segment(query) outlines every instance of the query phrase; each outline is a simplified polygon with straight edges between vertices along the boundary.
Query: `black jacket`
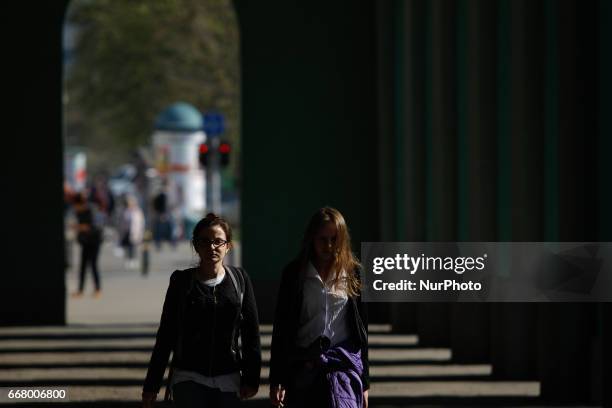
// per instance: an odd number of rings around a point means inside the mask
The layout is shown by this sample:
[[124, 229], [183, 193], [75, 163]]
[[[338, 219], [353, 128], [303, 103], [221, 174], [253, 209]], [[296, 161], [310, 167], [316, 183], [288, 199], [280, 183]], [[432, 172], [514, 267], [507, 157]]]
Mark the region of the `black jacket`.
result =
[[[304, 272], [297, 261], [293, 261], [284, 268], [277, 299], [271, 349], [270, 374], [270, 385], [282, 384], [286, 386], [290, 380], [293, 358], [297, 353], [296, 339], [303, 299]], [[354, 339], [360, 343], [364, 372], [362, 378], [364, 390], [369, 389], [369, 369], [367, 339], [367, 313], [360, 297], [350, 297], [348, 305], [350, 309], [348, 315], [350, 320], [349, 325]]]
[[[162, 383], [163, 375], [169, 359], [170, 351], [174, 352], [172, 363], [173, 367], [194, 371], [206, 376], [212, 376], [241, 371], [241, 384], [258, 387], [260, 382], [261, 356], [258, 315], [252, 285], [248, 276], [242, 268], [231, 267], [238, 282], [238, 286], [243, 288], [244, 296], [241, 308], [239, 294], [227, 272], [223, 281], [213, 288], [207, 286], [194, 279], [195, 269], [177, 270], [172, 274], [164, 303], [161, 319], [143, 390], [158, 392]], [[241, 350], [238, 351], [237, 335], [241, 336]]]

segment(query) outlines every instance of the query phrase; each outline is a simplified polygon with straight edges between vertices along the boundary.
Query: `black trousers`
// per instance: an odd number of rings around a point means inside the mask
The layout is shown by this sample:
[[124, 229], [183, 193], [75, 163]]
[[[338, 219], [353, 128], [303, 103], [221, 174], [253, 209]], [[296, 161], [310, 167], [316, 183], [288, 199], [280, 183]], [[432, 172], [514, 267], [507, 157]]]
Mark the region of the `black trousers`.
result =
[[309, 407], [325, 408], [329, 407], [330, 396], [329, 385], [324, 371], [317, 367], [309, 367], [305, 366], [301, 368], [298, 368], [294, 374], [293, 380], [286, 390], [286, 404], [288, 408], [311, 408]]
[[323, 408], [329, 407], [330, 396], [329, 383], [326, 377], [326, 373], [323, 367], [321, 367], [319, 356], [330, 347], [330, 340], [326, 337], [322, 336], [317, 339], [308, 347], [296, 351], [296, 360], [292, 366], [292, 377], [287, 387], [286, 393], [287, 405], [288, 408], [308, 408], [312, 407]]
[[95, 287], [96, 290], [100, 290], [100, 282], [98, 268], [97, 264], [101, 243], [99, 242], [92, 243], [85, 243], [81, 244], [80, 280], [79, 281], [79, 292], [82, 292], [84, 288], [86, 270], [88, 265], [91, 267], [93, 275]]

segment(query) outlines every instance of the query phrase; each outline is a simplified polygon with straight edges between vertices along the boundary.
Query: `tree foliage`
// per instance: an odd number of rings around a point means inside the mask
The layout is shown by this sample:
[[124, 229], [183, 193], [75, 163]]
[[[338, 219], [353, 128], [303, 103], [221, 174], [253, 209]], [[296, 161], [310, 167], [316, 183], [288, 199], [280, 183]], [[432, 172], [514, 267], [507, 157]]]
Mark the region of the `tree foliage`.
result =
[[226, 115], [228, 132], [227, 136], [236, 147], [238, 143], [239, 89], [239, 44], [237, 22], [230, 0], [75, 0], [68, 13], [67, 22], [75, 27], [76, 37], [73, 62], [66, 71], [65, 103], [67, 143], [88, 146], [104, 157], [114, 157], [130, 149], [149, 144], [155, 118], [167, 106], [178, 101], [189, 102], [202, 111], [215, 110]]

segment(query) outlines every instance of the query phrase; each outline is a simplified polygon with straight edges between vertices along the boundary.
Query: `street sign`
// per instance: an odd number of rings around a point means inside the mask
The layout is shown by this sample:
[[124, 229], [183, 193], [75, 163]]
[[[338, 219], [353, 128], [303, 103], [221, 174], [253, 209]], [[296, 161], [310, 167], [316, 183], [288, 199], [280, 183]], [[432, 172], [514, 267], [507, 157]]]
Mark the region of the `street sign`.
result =
[[221, 113], [211, 111], [203, 114], [203, 129], [207, 136], [213, 137], [217, 136], [221, 134], [225, 131], [225, 124], [224, 117]]

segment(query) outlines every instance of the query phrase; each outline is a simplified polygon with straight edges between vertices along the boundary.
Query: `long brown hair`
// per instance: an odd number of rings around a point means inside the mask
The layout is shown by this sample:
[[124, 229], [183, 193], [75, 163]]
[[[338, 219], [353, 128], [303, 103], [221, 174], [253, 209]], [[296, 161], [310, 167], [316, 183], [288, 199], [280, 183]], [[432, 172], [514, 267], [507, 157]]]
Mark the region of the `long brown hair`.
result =
[[[332, 282], [335, 286], [341, 281], [346, 281], [346, 286], [347, 294], [352, 297], [359, 295], [361, 286], [358, 276], [353, 272], [361, 266], [352, 251], [351, 240], [347, 225], [343, 216], [337, 209], [329, 207], [323, 207], [316, 211], [309, 221], [303, 238], [301, 250], [298, 257], [301, 267], [305, 268], [313, 253], [313, 244], [315, 236], [323, 225], [329, 222], [335, 225], [337, 232], [334, 261], [333, 260], [332, 269], [334, 274]], [[343, 278], [341, 274], [343, 270], [347, 272]]]

